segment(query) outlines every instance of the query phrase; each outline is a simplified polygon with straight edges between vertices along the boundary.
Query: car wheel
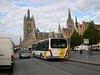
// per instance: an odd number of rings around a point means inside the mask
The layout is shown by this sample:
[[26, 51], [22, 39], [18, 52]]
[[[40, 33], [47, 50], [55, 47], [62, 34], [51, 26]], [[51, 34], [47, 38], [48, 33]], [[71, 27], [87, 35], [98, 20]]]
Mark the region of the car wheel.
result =
[[13, 66], [12, 64], [9, 70], [10, 71], [12, 72], [14, 68], [14, 64]]

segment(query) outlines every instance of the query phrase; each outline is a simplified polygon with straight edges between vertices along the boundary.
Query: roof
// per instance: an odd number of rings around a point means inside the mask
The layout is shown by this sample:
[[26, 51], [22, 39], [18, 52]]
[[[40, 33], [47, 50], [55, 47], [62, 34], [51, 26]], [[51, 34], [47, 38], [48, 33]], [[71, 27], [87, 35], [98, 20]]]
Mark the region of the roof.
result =
[[72, 29], [70, 28], [64, 28], [62, 29], [65, 33], [65, 31], [72, 31]]
[[95, 26], [96, 28], [100, 28], [100, 25], [96, 24]]
[[11, 41], [11, 38], [9, 37], [0, 37], [1, 38], [6, 39], [10, 39]]

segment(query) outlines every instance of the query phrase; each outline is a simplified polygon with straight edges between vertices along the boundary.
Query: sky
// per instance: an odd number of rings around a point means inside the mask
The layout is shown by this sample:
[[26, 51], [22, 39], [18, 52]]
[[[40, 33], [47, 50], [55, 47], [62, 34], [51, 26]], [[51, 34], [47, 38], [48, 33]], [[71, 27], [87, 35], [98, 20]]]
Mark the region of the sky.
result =
[[100, 0], [0, 0], [0, 37], [10, 37], [15, 44], [18, 45], [20, 40], [20, 36], [21, 36], [23, 40], [23, 22], [25, 14], [27, 15], [28, 8], [30, 11], [30, 16], [34, 16], [36, 26], [42, 33], [45, 29], [45, 32], [53, 31], [58, 32], [58, 26], [60, 22], [61, 28], [66, 27], [66, 23], [68, 16], [68, 10], [70, 7], [71, 16], [74, 22], [75, 22], [75, 16], [77, 16], [77, 19], [78, 23], [82, 23], [82, 21], [88, 22], [93, 21], [94, 21], [95, 24], [100, 24]]

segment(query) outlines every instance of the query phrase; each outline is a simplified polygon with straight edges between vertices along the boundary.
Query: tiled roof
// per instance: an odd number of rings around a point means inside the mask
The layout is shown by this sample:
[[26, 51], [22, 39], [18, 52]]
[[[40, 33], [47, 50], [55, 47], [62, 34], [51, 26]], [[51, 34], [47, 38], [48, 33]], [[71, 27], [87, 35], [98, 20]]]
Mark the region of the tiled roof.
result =
[[62, 29], [65, 33], [65, 31], [72, 31], [72, 29], [70, 28], [64, 28]]

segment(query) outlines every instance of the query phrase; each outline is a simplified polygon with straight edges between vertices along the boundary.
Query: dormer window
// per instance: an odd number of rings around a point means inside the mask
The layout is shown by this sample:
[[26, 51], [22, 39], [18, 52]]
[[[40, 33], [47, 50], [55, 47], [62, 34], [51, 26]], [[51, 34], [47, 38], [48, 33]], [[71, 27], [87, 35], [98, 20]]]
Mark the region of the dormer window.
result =
[[37, 35], [40, 36], [40, 33]]

